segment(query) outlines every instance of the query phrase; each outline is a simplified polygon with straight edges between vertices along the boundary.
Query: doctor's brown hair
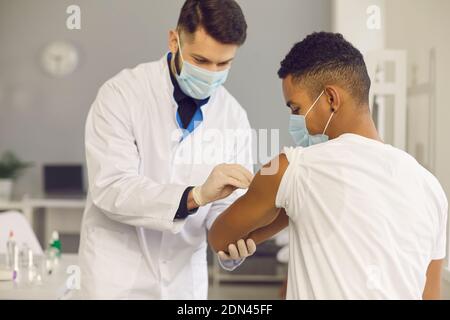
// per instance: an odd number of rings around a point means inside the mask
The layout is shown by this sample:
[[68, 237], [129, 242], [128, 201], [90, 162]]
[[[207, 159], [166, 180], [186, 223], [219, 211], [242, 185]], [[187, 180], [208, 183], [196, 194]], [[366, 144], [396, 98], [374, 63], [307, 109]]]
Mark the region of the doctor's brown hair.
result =
[[247, 24], [243, 13], [237, 2], [233, 0], [187, 0], [182, 7], [178, 23], [178, 28], [183, 31], [189, 34], [194, 34], [200, 26], [212, 37], [217, 41], [223, 44], [235, 44], [240, 46], [245, 42], [247, 35]]

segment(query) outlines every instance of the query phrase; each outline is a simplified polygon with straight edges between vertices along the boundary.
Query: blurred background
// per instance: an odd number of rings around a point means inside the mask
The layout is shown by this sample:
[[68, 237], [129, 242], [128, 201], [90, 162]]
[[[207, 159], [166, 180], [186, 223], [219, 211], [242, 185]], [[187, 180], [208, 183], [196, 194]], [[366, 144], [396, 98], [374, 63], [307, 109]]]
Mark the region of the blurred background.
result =
[[[4, 153], [3, 161], [18, 169], [24, 168], [17, 177], [0, 170], [0, 211], [16, 210], [25, 214], [41, 245], [45, 250], [54, 230], [58, 231], [63, 253], [76, 254], [87, 182], [84, 154], [84, 127], [86, 116], [100, 86], [124, 68], [131, 68], [141, 63], [157, 60], [168, 51], [168, 30], [175, 27], [183, 0], [95, 0], [0, 0], [0, 157]], [[247, 111], [251, 125], [256, 129], [279, 129], [281, 147], [292, 144], [288, 131], [288, 110], [283, 99], [277, 72], [280, 62], [295, 43], [314, 31], [340, 32], [364, 53], [372, 81], [371, 105], [374, 118], [385, 141], [410, 153], [439, 179], [448, 196], [450, 192], [450, 110], [446, 96], [450, 89], [447, 77], [450, 72], [449, 0], [238, 0], [246, 16], [249, 27], [247, 43], [239, 51], [226, 86]], [[278, 239], [265, 243], [245, 266], [232, 273], [223, 273], [210, 258], [211, 298], [240, 299], [276, 299], [282, 297], [286, 269], [285, 238], [282, 234]], [[450, 299], [450, 272], [444, 274], [444, 296]], [[67, 24], [77, 7], [80, 11], [80, 24]], [[6, 238], [9, 230], [3, 230], [0, 223], [0, 237]], [[266, 157], [279, 153], [278, 148]]]

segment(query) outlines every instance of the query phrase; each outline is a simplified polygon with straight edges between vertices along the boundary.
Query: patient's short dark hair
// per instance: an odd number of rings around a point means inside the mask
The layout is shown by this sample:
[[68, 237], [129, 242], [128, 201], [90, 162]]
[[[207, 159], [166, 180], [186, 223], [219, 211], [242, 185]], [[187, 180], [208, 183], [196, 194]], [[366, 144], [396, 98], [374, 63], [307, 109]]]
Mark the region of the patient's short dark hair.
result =
[[192, 34], [196, 32], [199, 27], [203, 27], [205, 31], [217, 41], [224, 44], [235, 44], [240, 46], [245, 42], [247, 35], [247, 24], [243, 13], [238, 3], [234, 0], [187, 0], [182, 7], [178, 23], [178, 28], [185, 32]]
[[342, 35], [337, 33], [320, 32], [308, 35], [305, 39], [295, 45], [281, 63], [281, 67], [278, 72], [279, 77], [285, 79], [288, 75], [292, 75], [294, 80], [305, 84], [312, 90], [311, 95], [319, 95], [325, 85], [338, 84], [342, 86], [349, 91], [355, 100], [362, 104], [368, 104], [369, 94], [371, 83], [363, 56], [360, 51], [353, 46], [350, 42], [346, 41]]

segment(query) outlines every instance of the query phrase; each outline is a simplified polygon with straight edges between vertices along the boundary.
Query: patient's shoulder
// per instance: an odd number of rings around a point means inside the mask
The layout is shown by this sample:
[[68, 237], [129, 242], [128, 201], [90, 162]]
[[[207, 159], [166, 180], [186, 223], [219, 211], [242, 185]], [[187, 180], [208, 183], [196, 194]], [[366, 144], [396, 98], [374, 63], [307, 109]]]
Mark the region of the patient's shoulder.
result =
[[289, 164], [289, 159], [287, 154], [285, 153], [281, 153], [273, 159], [268, 163], [262, 166], [261, 171], [260, 169], [260, 174], [264, 176], [269, 176], [275, 179], [278, 177], [282, 177], [287, 168]]
[[263, 166], [258, 172], [252, 182], [249, 189], [250, 193], [258, 196], [262, 201], [270, 199], [274, 200], [280, 184], [284, 174], [289, 166], [289, 162], [285, 154], [282, 153], [277, 156], [268, 163]]

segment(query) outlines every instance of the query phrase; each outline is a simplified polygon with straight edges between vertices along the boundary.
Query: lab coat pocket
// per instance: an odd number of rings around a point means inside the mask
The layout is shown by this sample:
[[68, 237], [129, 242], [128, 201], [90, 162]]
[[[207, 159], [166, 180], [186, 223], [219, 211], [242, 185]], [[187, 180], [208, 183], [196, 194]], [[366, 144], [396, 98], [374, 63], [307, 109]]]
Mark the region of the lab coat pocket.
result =
[[109, 230], [97, 227], [91, 230], [92, 235], [90, 240], [94, 242], [93, 244], [95, 249], [93, 266], [94, 266], [95, 277], [94, 281], [98, 284], [98, 288], [102, 293], [99, 295], [107, 299], [112, 298], [117, 299], [126, 298], [133, 286], [139, 267], [141, 260], [141, 253], [135, 248], [130, 248], [130, 235], [124, 232]]

